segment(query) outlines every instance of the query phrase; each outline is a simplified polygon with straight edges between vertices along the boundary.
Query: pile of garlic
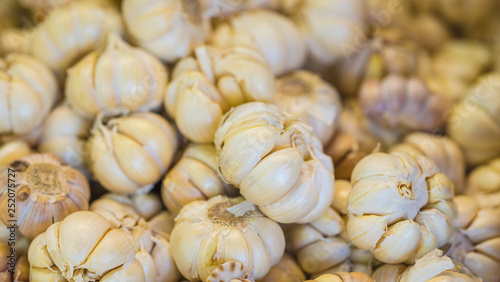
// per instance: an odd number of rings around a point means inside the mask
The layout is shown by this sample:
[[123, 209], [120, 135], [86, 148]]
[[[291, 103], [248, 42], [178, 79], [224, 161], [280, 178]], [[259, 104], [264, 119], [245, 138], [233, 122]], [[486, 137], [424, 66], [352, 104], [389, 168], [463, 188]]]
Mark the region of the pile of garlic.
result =
[[0, 19], [0, 281], [20, 281], [255, 282], [354, 281], [369, 282], [472, 281], [499, 282], [500, 256], [500, 71], [500, 1], [490, 0], [421, 0], [417, 1], [361, 0], [1, 0]]

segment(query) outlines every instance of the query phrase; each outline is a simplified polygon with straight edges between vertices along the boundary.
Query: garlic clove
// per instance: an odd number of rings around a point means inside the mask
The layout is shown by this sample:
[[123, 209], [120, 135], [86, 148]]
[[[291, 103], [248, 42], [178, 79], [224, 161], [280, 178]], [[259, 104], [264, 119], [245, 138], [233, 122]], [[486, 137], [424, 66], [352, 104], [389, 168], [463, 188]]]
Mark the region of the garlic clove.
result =
[[[377, 243], [383, 236], [386, 232], [387, 226], [387, 217], [374, 215], [365, 215], [361, 216], [349, 215], [347, 223], [347, 230], [349, 237], [350, 241], [354, 243], [358, 247], [362, 249], [368, 250], [372, 250], [376, 248]], [[409, 224], [410, 228], [413, 225]]]
[[422, 226], [420, 226], [420, 234], [414, 256], [410, 257], [411, 258], [404, 262], [410, 264], [414, 264], [416, 259], [419, 259], [425, 255], [438, 247], [438, 244], [436, 238], [426, 227]]
[[121, 266], [109, 272], [101, 279], [98, 281], [107, 282], [122, 282], [120, 281], [129, 282], [140, 282], [144, 281], [145, 282], [151, 280], [146, 280], [146, 276], [144, 272], [143, 268], [140, 262], [136, 259]]
[[260, 279], [260, 281], [265, 282], [300, 282], [305, 281], [306, 277], [303, 272], [303, 271], [292, 256], [286, 253], [285, 253], [279, 262], [271, 268], [264, 278]]
[[447, 177], [442, 173], [438, 173], [429, 178], [426, 179], [429, 190], [429, 196], [428, 203], [435, 203], [439, 201], [447, 201], [452, 199], [454, 195], [454, 190], [449, 188], [454, 186], [453, 185], [448, 177]]
[[484, 254], [477, 252], [469, 252], [464, 255], [463, 261], [466, 266], [473, 272], [478, 274], [485, 281], [495, 281], [498, 277], [498, 270], [500, 266], [500, 262], [499, 261]]
[[454, 198], [457, 210], [455, 220], [455, 226], [459, 228], [465, 228], [470, 225], [470, 223], [475, 219], [476, 215], [479, 210], [479, 206], [477, 202], [473, 197], [465, 195], [459, 195]]
[[476, 217], [472, 223], [464, 229], [463, 228], [462, 233], [466, 235], [472, 243], [479, 243], [483, 241], [491, 238], [500, 236], [500, 221], [495, 219], [500, 218], [500, 208], [488, 208], [486, 209], [480, 209], [477, 213]]
[[400, 275], [407, 269], [407, 265], [397, 264], [385, 264], [380, 267], [373, 273], [372, 278], [376, 281], [397, 282]]
[[412, 257], [417, 249], [420, 235], [420, 228], [418, 224], [410, 220], [405, 220], [396, 223], [388, 228], [386, 233], [378, 243], [372, 252], [375, 257], [376, 258], [382, 261], [390, 263], [400, 263]]
[[495, 259], [500, 262], [500, 238], [498, 237], [496, 238], [490, 239], [475, 245], [474, 249], [478, 251], [478, 252], [488, 256], [491, 258]]
[[323, 234], [327, 236], [335, 236], [341, 233], [345, 228], [345, 223], [341, 216], [337, 212], [331, 208], [328, 208], [326, 212], [318, 219], [314, 221], [309, 223], [310, 225]]
[[54, 265], [54, 264], [48, 251], [47, 252], [45, 233], [42, 233], [35, 238], [31, 243], [28, 253], [28, 259], [32, 268], [48, 268]]
[[317, 273], [339, 264], [347, 259], [351, 253], [347, 242], [342, 239], [335, 237], [329, 237], [317, 241], [300, 249], [297, 255], [297, 260], [306, 273]]
[[156, 281], [157, 270], [155, 264], [154, 260], [150, 254], [143, 249], [141, 247], [135, 255], [135, 259], [141, 264], [142, 268], [142, 272], [143, 272], [145, 277], [145, 281]]
[[55, 282], [64, 282], [68, 281], [57, 271], [57, 273], [50, 269], [44, 268], [40, 268], [32, 267], [30, 270], [30, 277], [29, 281], [36, 282], [52, 281]]
[[170, 243], [166, 239], [161, 237], [156, 239], [156, 237], [152, 239], [155, 243], [155, 246], [151, 254], [154, 260], [156, 271], [157, 269], [156, 278], [157, 281], [178, 281], [180, 278], [180, 274], [177, 268], [174, 260], [170, 251]]
[[352, 188], [352, 186], [349, 181], [341, 179], [337, 179], [336, 181], [335, 179], [335, 189], [334, 194], [333, 201], [331, 206], [338, 212], [344, 214], [348, 213], [347, 212], [347, 199], [350, 192]]

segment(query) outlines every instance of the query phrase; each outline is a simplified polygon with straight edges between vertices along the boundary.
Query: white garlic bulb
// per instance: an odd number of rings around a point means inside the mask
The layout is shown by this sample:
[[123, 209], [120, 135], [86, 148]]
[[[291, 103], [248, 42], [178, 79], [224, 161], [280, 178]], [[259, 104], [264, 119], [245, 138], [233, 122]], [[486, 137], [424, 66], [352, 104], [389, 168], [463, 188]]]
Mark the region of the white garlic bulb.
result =
[[134, 258], [136, 251], [133, 240], [125, 230], [113, 228], [109, 222], [99, 214], [88, 211], [72, 213], [62, 221], [52, 224], [46, 231], [35, 238], [29, 248], [28, 257], [31, 266], [30, 281], [89, 281], [93, 280], [108, 281], [123, 281], [124, 271], [128, 276], [129, 281], [145, 281], [145, 275], [140, 263]]
[[84, 175], [71, 167], [62, 165], [59, 159], [52, 155], [48, 154], [34, 154], [16, 160], [8, 167], [3, 167], [0, 179], [1, 186], [0, 195], [0, 202], [7, 207], [10, 192], [8, 192], [8, 178], [8, 169], [14, 170], [16, 189], [16, 200], [17, 209], [12, 213], [3, 212], [0, 217], [3, 222], [7, 225], [9, 219], [16, 218], [16, 223], [21, 233], [26, 237], [31, 239], [43, 232], [53, 223], [64, 219], [65, 217], [74, 212], [88, 209], [88, 202], [90, 198], [90, 189], [87, 180]]
[[302, 121], [308, 124], [312, 127], [314, 135], [325, 145], [330, 141], [337, 128], [340, 118], [342, 107], [340, 97], [336, 89], [331, 85], [324, 81], [317, 75], [311, 72], [305, 71], [297, 71], [277, 79], [277, 92], [275, 100], [275, 104], [281, 109], [291, 114], [295, 114], [300, 117]]
[[27, 133], [36, 128], [43, 121], [58, 98], [58, 87], [56, 79], [48, 67], [39, 60], [27, 55], [17, 54], [10, 54], [0, 60], [0, 82], [4, 85], [0, 91], [0, 134], [22, 134]]
[[68, 76], [66, 81], [65, 90], [68, 103], [80, 114], [87, 118], [92, 118], [101, 112], [117, 110], [140, 111], [159, 109], [168, 78], [167, 70], [158, 59], [141, 49], [130, 46], [115, 34], [111, 34], [108, 38], [104, 49], [95, 51], [89, 54], [68, 70]]
[[435, 163], [439, 170], [441, 172], [447, 176], [454, 184], [456, 194], [461, 194], [464, 190], [464, 178], [466, 173], [465, 158], [458, 144], [453, 140], [445, 136], [438, 136], [420, 132], [416, 132], [408, 135], [404, 138], [403, 142], [396, 145], [390, 148], [389, 152], [406, 152], [414, 155], [419, 154], [427, 156]]
[[166, 91], [164, 103], [168, 115], [174, 119], [181, 133], [190, 140], [199, 143], [209, 143], [213, 142], [215, 132], [223, 114], [231, 107], [247, 102], [258, 101], [271, 102], [275, 96], [275, 79], [266, 61], [258, 51], [243, 47], [238, 47], [226, 49], [219, 49], [202, 45], [195, 50], [195, 57], [185, 58], [178, 63], [173, 73], [173, 79]]
[[122, 24], [119, 12], [107, 1], [98, 1], [78, 0], [59, 7], [51, 11], [45, 20], [36, 27], [31, 35], [29, 46], [29, 50], [30, 54], [46, 63], [56, 74], [61, 80], [64, 76], [64, 71], [77, 60], [87, 53], [101, 45], [104, 41], [108, 33], [116, 33], [121, 34], [123, 30]]
[[275, 106], [258, 102], [244, 104], [234, 108], [227, 113], [222, 120], [216, 134], [214, 142], [216, 146], [218, 166], [220, 173], [223, 178], [240, 189], [240, 193], [249, 201], [258, 206], [265, 215], [280, 223], [306, 223], [316, 220], [326, 211], [332, 200], [334, 189], [333, 165], [331, 159], [322, 152], [322, 146], [320, 142], [311, 132], [310, 128], [298, 120], [277, 109]]
[[475, 197], [483, 208], [496, 207], [500, 207], [500, 158], [497, 158], [486, 164], [475, 168], [469, 174], [467, 180], [467, 188], [464, 193]]
[[30, 155], [32, 151], [29, 145], [22, 139], [18, 139], [4, 143], [0, 141], [0, 167], [8, 165], [12, 162], [25, 156]]
[[498, 109], [500, 106], [500, 99], [497, 98], [500, 91], [500, 72], [485, 75], [480, 78], [463, 101], [454, 108], [448, 120], [447, 131], [448, 135], [458, 143], [464, 151], [466, 161], [469, 166], [475, 166], [489, 161], [500, 155], [500, 113]]
[[436, 165], [427, 157], [420, 155], [413, 156], [404, 152], [396, 152], [391, 154], [381, 153], [371, 154], [361, 160], [354, 169], [351, 180], [353, 186], [348, 198], [348, 211], [347, 232], [350, 239], [354, 245], [361, 249], [369, 251], [379, 260], [386, 263], [412, 262], [434, 249], [449, 243], [453, 233], [452, 221], [454, 213], [453, 200], [454, 192], [452, 182], [443, 174], [438, 172]]
[[138, 113], [112, 119], [103, 124], [101, 120], [97, 120], [88, 141], [90, 156], [90, 169], [94, 176], [106, 189], [119, 194], [130, 194], [140, 190], [149, 190], [155, 182], [159, 180], [166, 171], [171, 162], [178, 145], [178, 140], [174, 129], [162, 116], [150, 112]]
[[285, 253], [279, 262], [273, 266], [271, 268], [264, 278], [262, 278], [258, 281], [265, 282], [303, 282], [306, 278], [305, 274], [292, 255]]
[[214, 196], [219, 195], [237, 196], [238, 192], [235, 188], [225, 183], [219, 178], [218, 173], [216, 157], [216, 151], [214, 145], [203, 145], [189, 144], [178, 163], [169, 171], [163, 180], [162, 184], [161, 193], [163, 201], [168, 210], [176, 214], [184, 206], [190, 202], [197, 200], [206, 200]]
[[249, 209], [243, 208], [241, 216], [235, 216], [231, 211], [242, 206], [236, 205], [244, 201], [243, 197], [229, 198], [222, 196], [217, 196], [205, 201], [198, 201], [192, 202], [183, 207], [176, 219], [176, 223], [170, 237], [171, 251], [178, 268], [182, 275], [188, 279], [205, 281], [213, 270], [219, 265], [232, 260], [241, 262], [252, 276], [256, 279], [263, 277], [274, 264], [278, 263], [284, 252], [285, 242], [282, 230], [277, 223], [267, 218], [257, 211], [253, 205]]
[[247, 46], [259, 50], [265, 57], [275, 75], [281, 75], [300, 68], [305, 62], [307, 53], [306, 41], [303, 35], [297, 28], [291, 20], [284, 16], [272, 11], [264, 10], [255, 10], [245, 12], [230, 18], [225, 22], [218, 24], [211, 39], [214, 45], [224, 48], [235, 46]]
[[210, 23], [208, 18], [204, 14], [205, 8], [200, 0], [189, 0], [185, 1], [171, 0], [124, 0], [122, 4], [123, 16], [124, 21], [133, 40], [138, 45], [154, 54], [161, 59], [168, 62], [173, 62], [190, 54], [196, 46], [202, 44], [208, 39], [210, 32]]
[[306, 36], [309, 53], [314, 62], [323, 65], [330, 64], [336, 60], [350, 56], [354, 52], [363, 45], [366, 39], [366, 35], [363, 30], [364, 20], [364, 11], [362, 1], [356, 0], [332, 0], [328, 1], [320, 0], [281, 0], [280, 7], [285, 13], [289, 15]]

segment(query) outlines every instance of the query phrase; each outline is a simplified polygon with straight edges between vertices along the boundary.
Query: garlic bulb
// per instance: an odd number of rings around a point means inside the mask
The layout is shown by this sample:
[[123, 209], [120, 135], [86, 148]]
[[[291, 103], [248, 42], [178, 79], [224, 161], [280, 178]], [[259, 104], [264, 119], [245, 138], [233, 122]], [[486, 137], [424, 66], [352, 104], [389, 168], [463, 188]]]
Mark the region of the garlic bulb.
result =
[[122, 4], [123, 18], [131, 37], [136, 44], [149, 51], [161, 59], [171, 63], [190, 54], [196, 46], [202, 44], [208, 39], [210, 32], [210, 23], [208, 18], [204, 14], [205, 8], [200, 0], [189, 0], [185, 1], [171, 0], [124, 0]]
[[46, 63], [56, 74], [61, 80], [64, 76], [65, 70], [77, 60], [87, 53], [101, 45], [108, 33], [115, 32], [121, 34], [123, 30], [122, 24], [119, 12], [106, 1], [99, 1], [77, 0], [61, 6], [53, 10], [47, 15], [46, 19], [35, 28], [31, 35], [29, 46], [30, 54]]
[[280, 109], [289, 113], [299, 116], [302, 121], [308, 124], [312, 127], [314, 135], [325, 145], [330, 141], [338, 125], [342, 108], [340, 97], [336, 89], [331, 85], [323, 80], [317, 75], [308, 71], [297, 71], [277, 79], [277, 91], [275, 103]]
[[454, 190], [451, 181], [443, 174], [438, 172], [436, 165], [427, 157], [420, 155], [414, 156], [404, 152], [396, 152], [391, 154], [381, 153], [372, 154], [362, 159], [355, 167], [351, 177], [352, 189], [348, 197], [348, 211], [347, 232], [350, 239], [354, 245], [361, 249], [369, 251], [379, 260], [386, 263], [393, 263], [412, 262], [435, 248], [441, 247], [450, 242], [453, 231], [452, 221], [454, 212], [453, 201]]
[[396, 145], [390, 148], [389, 152], [406, 152], [415, 155], [420, 154], [428, 157], [435, 163], [440, 172], [446, 175], [453, 183], [457, 194], [463, 193], [464, 187], [464, 177], [466, 173], [465, 168], [465, 159], [463, 153], [457, 143], [448, 137], [444, 136], [438, 136], [425, 133], [415, 132], [406, 136], [402, 143]]
[[17, 210], [13, 213], [1, 213], [1, 219], [6, 225], [9, 219], [16, 218], [16, 223], [21, 233], [26, 237], [31, 239], [43, 232], [53, 223], [61, 220], [73, 212], [88, 209], [88, 202], [90, 198], [90, 191], [88, 183], [85, 177], [78, 171], [68, 166], [64, 166], [55, 156], [48, 154], [34, 154], [18, 159], [12, 163], [10, 167], [4, 167], [0, 177], [0, 183], [2, 183], [0, 193], [0, 203], [6, 207], [9, 199], [7, 186], [8, 175], [7, 170], [11, 169], [15, 171], [15, 179], [17, 199]]
[[[134, 258], [136, 251], [133, 240], [125, 230], [115, 228], [103, 217], [96, 213], [88, 211], [74, 212], [62, 221], [52, 224], [46, 231], [35, 238], [29, 248], [28, 257], [31, 266], [30, 281], [65, 281], [65, 279], [72, 281], [123, 281], [123, 271], [129, 275], [128, 281], [145, 281], [145, 275], [139, 262]], [[127, 271], [128, 267], [134, 271]]]
[[255, 281], [249, 273], [241, 262], [235, 261], [229, 261], [220, 265], [212, 271], [210, 275], [206, 281], [209, 282], [222, 282], [226, 281], [235, 282], [239, 281], [244, 282], [253, 282]]
[[25, 156], [30, 155], [32, 151], [29, 145], [22, 139], [17, 139], [3, 144], [0, 141], [0, 167], [9, 165], [12, 162]]
[[[180, 273], [189, 280], [200, 280], [205, 281], [216, 267], [225, 262], [233, 260], [241, 262], [252, 276], [256, 279], [263, 277], [269, 270], [272, 265], [277, 264], [284, 252], [285, 242], [282, 230], [277, 223], [265, 217], [253, 207], [247, 209], [238, 204], [244, 201], [243, 197], [229, 198], [223, 196], [217, 196], [205, 201], [198, 201], [192, 202], [183, 207], [176, 219], [176, 223], [170, 237], [171, 251]], [[231, 212], [236, 212], [235, 209], [241, 211], [242, 216], [236, 216]]]
[[224, 50], [205, 46], [200, 46], [195, 51], [195, 57], [185, 58], [179, 62], [173, 72], [173, 81], [169, 84], [165, 95], [164, 102], [168, 115], [174, 119], [181, 133], [190, 140], [199, 143], [213, 143], [215, 132], [223, 114], [230, 109], [230, 107], [253, 101], [260, 101], [271, 102], [275, 96], [275, 79], [265, 60], [259, 52], [245, 47], [237, 47]]
[[252, 0], [238, 1], [216, 0], [202, 0], [205, 8], [204, 13], [206, 16], [213, 17], [217, 17], [222, 18], [230, 16], [243, 11], [261, 8], [274, 9], [278, 7], [279, 0]]
[[347, 57], [356, 51], [364, 42], [366, 38], [366, 34], [363, 30], [364, 20], [363, 1], [339, 0], [330, 1], [314, 0], [281, 0], [281, 8], [296, 24], [306, 36], [307, 43], [310, 56], [313, 61], [322, 65], [327, 65], [341, 58]]
[[486, 164], [473, 169], [469, 174], [467, 180], [467, 188], [464, 192], [468, 195], [474, 196], [478, 201], [482, 208], [500, 207], [500, 158], [497, 158]]
[[306, 40], [303, 35], [289, 18], [272, 11], [264, 10], [254, 10], [245, 12], [230, 18], [225, 22], [218, 24], [211, 39], [214, 45], [224, 48], [235, 46], [246, 46], [259, 50], [265, 57], [275, 75], [281, 75], [300, 68], [305, 62], [307, 54]]
[[366, 80], [361, 87], [360, 92], [360, 101], [364, 112], [370, 120], [381, 127], [404, 132], [415, 130], [431, 131], [443, 126], [447, 105], [446, 100], [442, 97], [431, 92], [420, 78], [414, 77], [406, 78], [397, 74], [390, 74], [381, 80], [371, 79]]
[[197, 200], [206, 200], [214, 196], [219, 195], [237, 196], [238, 192], [235, 188], [223, 182], [219, 177], [217, 171], [216, 151], [214, 145], [203, 145], [189, 144], [178, 163], [170, 170], [163, 180], [162, 185], [161, 193], [163, 201], [168, 210], [176, 214], [180, 211], [181, 208], [190, 202]]
[[306, 278], [305, 274], [294, 258], [289, 254], [285, 253], [279, 262], [273, 266], [271, 268], [264, 278], [262, 278], [258, 281], [265, 282], [303, 282]]
[[4, 86], [2, 91], [0, 91], [0, 134], [4, 134], [8, 133], [19, 134], [27, 133], [40, 124], [47, 115], [58, 97], [58, 88], [56, 80], [48, 67], [40, 61], [28, 55], [16, 54], [10, 54], [0, 60], [0, 81]]
[[500, 156], [500, 113], [497, 108], [500, 107], [500, 99], [497, 98], [500, 91], [500, 73], [491, 73], [481, 77], [477, 83], [462, 102], [457, 105], [453, 110], [448, 120], [447, 131], [448, 135], [458, 143], [464, 151], [467, 165], [472, 166], [479, 165]]
[[82, 118], [74, 112], [72, 108], [66, 104], [56, 108], [51, 112], [43, 123], [42, 132], [42, 137], [38, 148], [40, 152], [53, 154], [61, 159], [64, 163], [76, 168], [86, 175], [88, 175], [85, 162], [88, 157], [88, 152], [85, 147], [85, 142], [90, 133], [91, 122]]
[[98, 118], [88, 142], [90, 157], [90, 169], [96, 179], [108, 190], [120, 194], [130, 194], [140, 190], [149, 190], [155, 182], [159, 180], [166, 171], [177, 149], [178, 142], [175, 130], [162, 116], [152, 113], [146, 112], [144, 113], [135, 113], [125, 116], [111, 119], [104, 124]]
[[372, 279], [367, 275], [363, 273], [355, 272], [336, 272], [338, 273], [330, 274], [325, 274], [315, 278], [316, 279], [310, 280], [306, 280], [310, 282], [312, 281], [323, 282], [349, 282], [353, 281], [360, 282], [374, 282], [374, 280]]
[[159, 60], [141, 49], [130, 46], [115, 34], [111, 34], [108, 38], [104, 49], [95, 51], [89, 54], [68, 70], [68, 76], [66, 82], [66, 95], [68, 102], [78, 113], [87, 118], [92, 118], [101, 112], [107, 112], [115, 110], [141, 111], [157, 109], [161, 106], [161, 99], [167, 83], [167, 71]]
[[481, 202], [473, 196], [465, 195], [459, 195], [454, 198], [457, 208], [457, 215], [455, 225], [458, 231], [455, 235], [453, 248], [447, 253], [453, 258], [463, 263], [474, 273], [480, 277], [486, 282], [498, 281], [498, 270], [500, 267], [500, 224], [498, 220], [500, 216], [500, 207], [483, 207]]
[[1, 30], [0, 35], [0, 54], [5, 55], [11, 53], [20, 53], [24, 54], [28, 53], [28, 49], [29, 45], [28, 46], [30, 36], [29, 32], [23, 29], [15, 28], [6, 28]]
[[278, 110], [275, 106], [258, 102], [242, 104], [230, 110], [223, 118], [216, 133], [214, 144], [216, 145], [218, 166], [221, 176], [227, 181], [239, 188], [242, 195], [249, 201], [258, 206], [265, 215], [280, 223], [306, 223], [316, 220], [326, 211], [332, 200], [334, 189], [333, 165], [331, 159], [322, 152], [322, 146], [320, 142], [311, 132], [309, 127], [285, 113]]

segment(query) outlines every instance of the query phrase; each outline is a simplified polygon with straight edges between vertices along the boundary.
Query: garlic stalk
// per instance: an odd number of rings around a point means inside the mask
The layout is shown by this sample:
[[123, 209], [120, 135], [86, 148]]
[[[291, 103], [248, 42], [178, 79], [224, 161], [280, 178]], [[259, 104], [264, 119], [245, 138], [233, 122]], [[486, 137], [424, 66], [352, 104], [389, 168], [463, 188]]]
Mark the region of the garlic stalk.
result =
[[0, 167], [9, 165], [12, 162], [16, 160], [31, 154], [32, 151], [29, 145], [22, 139], [18, 139], [6, 143], [0, 142]]
[[420, 155], [413, 156], [405, 152], [400, 153], [396, 152], [391, 154], [379, 153], [371, 154], [360, 161], [354, 169], [351, 180], [353, 186], [348, 198], [348, 210], [347, 233], [353, 244], [361, 249], [369, 251], [379, 260], [386, 263], [411, 263], [433, 249], [441, 247], [450, 242], [453, 231], [452, 221], [454, 213], [453, 200], [454, 191], [452, 182], [443, 174], [438, 172], [436, 165], [427, 157]]
[[306, 40], [303, 35], [289, 18], [272, 11], [264, 10], [253, 10], [244, 12], [230, 18], [228, 20], [217, 25], [213, 34], [211, 40], [214, 45], [222, 48], [226, 48], [238, 46], [245, 46], [259, 50], [264, 56], [269, 63], [274, 75], [280, 75], [288, 73], [301, 67], [305, 62], [307, 54]]
[[[75, 169], [61, 164], [60, 160], [54, 156], [49, 154], [34, 154], [16, 160], [8, 167], [3, 167], [0, 177], [1, 188], [0, 193], [0, 203], [7, 207], [9, 196], [7, 185], [8, 175], [7, 170], [11, 169], [15, 171], [16, 198], [17, 209], [12, 215], [17, 219], [16, 223], [22, 235], [30, 239], [45, 231], [52, 223], [62, 220], [71, 213], [82, 210], [87, 210], [90, 193], [89, 185], [85, 176]], [[10, 213], [4, 212], [0, 217], [4, 224], [11, 224], [7, 221], [13, 218]]]
[[274, 264], [278, 263], [284, 252], [285, 242], [282, 230], [277, 223], [267, 218], [261, 213], [257, 211], [249, 211], [240, 217], [236, 217], [226, 209], [243, 201], [243, 197], [233, 198], [228, 198], [224, 196], [215, 196], [206, 201], [194, 201], [183, 207], [176, 219], [176, 223], [170, 237], [172, 255], [181, 274], [188, 279], [205, 281], [218, 266], [229, 261], [239, 261], [256, 280], [263, 277]]
[[229, 111], [222, 120], [216, 133], [215, 142], [217, 153], [218, 169], [223, 178], [240, 189], [240, 193], [249, 201], [258, 206], [263, 213], [272, 219], [281, 223], [307, 223], [315, 220], [323, 214], [331, 203], [334, 189], [333, 172], [333, 165], [331, 159], [322, 152], [322, 146], [320, 142], [311, 132], [310, 128], [298, 120], [279, 110], [275, 106], [263, 103], [255, 102], [238, 106]]
[[264, 278], [262, 278], [258, 281], [265, 282], [303, 282], [306, 278], [305, 274], [294, 258], [294, 257], [289, 254], [285, 253], [279, 262], [273, 266], [271, 268]]
[[469, 174], [467, 180], [467, 189], [465, 190], [465, 194], [476, 197], [482, 208], [496, 207], [500, 207], [500, 158], [497, 158], [486, 164], [473, 169]]

